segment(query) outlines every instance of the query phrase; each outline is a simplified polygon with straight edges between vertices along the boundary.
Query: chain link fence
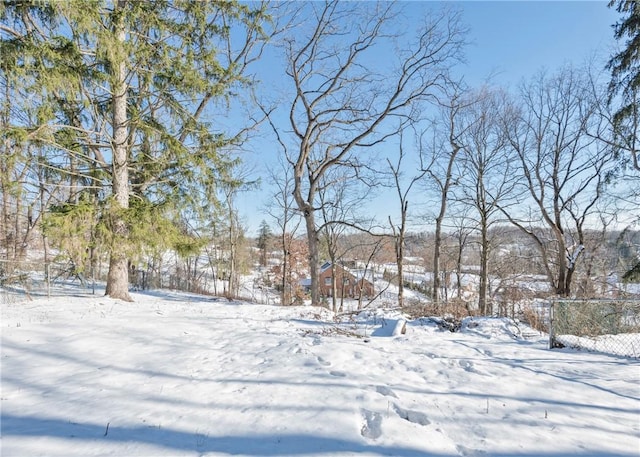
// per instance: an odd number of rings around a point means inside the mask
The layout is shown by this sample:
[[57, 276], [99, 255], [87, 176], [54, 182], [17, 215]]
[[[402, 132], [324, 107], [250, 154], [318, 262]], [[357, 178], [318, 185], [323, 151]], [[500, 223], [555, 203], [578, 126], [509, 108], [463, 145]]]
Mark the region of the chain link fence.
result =
[[600, 352], [634, 358], [640, 358], [640, 300], [552, 300], [550, 310], [549, 341], [550, 349], [568, 347]]

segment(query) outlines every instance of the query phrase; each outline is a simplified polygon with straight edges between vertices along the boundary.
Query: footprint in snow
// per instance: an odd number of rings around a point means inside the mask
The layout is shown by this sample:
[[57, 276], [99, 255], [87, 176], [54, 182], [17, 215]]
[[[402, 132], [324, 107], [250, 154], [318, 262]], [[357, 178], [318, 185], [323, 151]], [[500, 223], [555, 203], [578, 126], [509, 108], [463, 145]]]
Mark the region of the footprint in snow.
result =
[[317, 360], [320, 365], [326, 366], [330, 366], [332, 364], [328, 361], [327, 361], [323, 358], [319, 356], [318, 355]]
[[[327, 361], [321, 357], [317, 356], [316, 356], [314, 361], [310, 360], [308, 361], [303, 365], [311, 367], [317, 367], [317, 365], [320, 365], [324, 367], [327, 367], [331, 365], [331, 362]], [[334, 374], [334, 376], [338, 376], [336, 375]]]
[[477, 371], [474, 367], [474, 366], [473, 362], [465, 360], [459, 360], [458, 362], [459, 366], [465, 370], [465, 371], [473, 373], [476, 373]]
[[361, 435], [366, 438], [372, 439], [376, 439], [380, 437], [382, 433], [382, 417], [380, 413], [375, 412], [364, 409], [361, 411], [364, 423], [361, 429]]
[[290, 347], [287, 351], [288, 353], [297, 354], [307, 354], [308, 352], [307, 350], [303, 348], [299, 345], [297, 345]]
[[332, 376], [339, 377], [347, 377], [347, 375], [345, 372], [334, 370], [333, 370], [328, 373]]
[[395, 404], [394, 405], [394, 409], [398, 416], [407, 421], [421, 425], [425, 426], [431, 423], [426, 414], [418, 411], [409, 410], [402, 408]]
[[384, 396], [389, 396], [394, 398], [398, 398], [394, 391], [393, 390], [386, 386], [376, 386], [376, 392]]
[[466, 457], [467, 456], [473, 456], [486, 455], [486, 452], [481, 450], [472, 449], [462, 445], [457, 445], [456, 448], [460, 456]]

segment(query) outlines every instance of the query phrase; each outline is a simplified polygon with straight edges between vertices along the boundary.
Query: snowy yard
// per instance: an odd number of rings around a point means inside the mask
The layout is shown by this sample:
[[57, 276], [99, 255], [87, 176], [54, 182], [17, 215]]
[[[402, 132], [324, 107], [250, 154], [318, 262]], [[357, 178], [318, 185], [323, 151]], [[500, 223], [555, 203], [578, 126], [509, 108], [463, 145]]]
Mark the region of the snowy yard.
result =
[[546, 337], [519, 328], [503, 319], [477, 319], [457, 333], [442, 331], [426, 320], [409, 321], [405, 334], [390, 336], [395, 316], [362, 317], [338, 326], [329, 311], [305, 307], [266, 306], [174, 293], [134, 294], [136, 303], [123, 303], [99, 296], [58, 297], [2, 305], [1, 456], [13, 456], [361, 456], [637, 456], [640, 452], [640, 363], [636, 360], [569, 350], [548, 351]]

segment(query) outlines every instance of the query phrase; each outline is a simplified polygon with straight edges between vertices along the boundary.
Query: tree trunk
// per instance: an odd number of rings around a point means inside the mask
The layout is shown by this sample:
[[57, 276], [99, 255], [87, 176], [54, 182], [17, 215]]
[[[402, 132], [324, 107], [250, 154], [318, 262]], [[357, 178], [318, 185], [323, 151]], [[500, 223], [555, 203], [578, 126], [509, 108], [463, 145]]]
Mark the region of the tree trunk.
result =
[[401, 237], [396, 241], [400, 246], [397, 247], [397, 257], [398, 279], [398, 306], [403, 309], [404, 305], [404, 291], [403, 260], [403, 256], [402, 239]]
[[336, 314], [338, 310], [337, 303], [337, 287], [338, 285], [336, 275], [336, 271], [335, 260], [332, 256], [331, 261], [331, 271], [332, 275], [331, 279], [332, 297], [332, 309]]
[[567, 250], [566, 248], [564, 231], [561, 229], [559, 211], [557, 208], [555, 211], [555, 216], [556, 223], [553, 231], [558, 242], [557, 259], [556, 257], [557, 265], [557, 274], [555, 291], [557, 295], [565, 297], [569, 296], [570, 292], [567, 286], [567, 279], [568, 261], [566, 255]]
[[[397, 301], [400, 308], [403, 308], [404, 304], [404, 279], [403, 270], [404, 248], [404, 239], [406, 222], [407, 206], [408, 208], [407, 202], [400, 196], [401, 214], [401, 223], [399, 227], [396, 227], [392, 222], [391, 217], [389, 217], [389, 222], [393, 233], [394, 241], [394, 252], [396, 260], [398, 285]], [[397, 169], [396, 171], [396, 179], [397, 177]]]
[[228, 198], [229, 212], [229, 231], [228, 235], [229, 253], [229, 270], [227, 298], [233, 298], [237, 297], [239, 290], [239, 284], [237, 276], [237, 245], [238, 239], [236, 227], [235, 214], [231, 206], [231, 200]]
[[581, 225], [579, 225], [577, 230], [578, 234], [578, 246], [570, 253], [568, 252], [565, 245], [564, 250], [567, 254], [565, 257], [566, 261], [566, 270], [564, 278], [563, 296], [567, 297], [571, 295], [571, 288], [573, 276], [575, 272], [576, 264], [584, 249], [584, 237]]
[[479, 297], [478, 302], [479, 310], [482, 315], [487, 315], [487, 305], [488, 273], [488, 241], [487, 224], [485, 218], [482, 218], [481, 224], [481, 235], [480, 258]]
[[129, 208], [128, 144], [126, 64], [123, 53], [123, 44], [126, 38], [126, 33], [123, 18], [118, 10], [124, 8], [125, 0], [119, 0], [114, 12], [114, 32], [116, 43], [120, 48], [113, 51], [112, 74], [111, 88], [112, 92], [112, 125], [113, 131], [112, 150], [113, 158], [112, 171], [113, 201], [114, 209], [112, 213], [114, 241], [111, 248], [109, 269], [105, 294], [113, 298], [132, 302], [128, 289], [128, 263], [123, 241], [128, 237], [128, 227], [121, 211]]
[[291, 277], [288, 257], [290, 253], [287, 244], [286, 233], [283, 229], [282, 242], [283, 259], [282, 272], [282, 279], [281, 284], [282, 290], [281, 301], [281, 305], [287, 305], [291, 304], [290, 281]]
[[461, 234], [459, 238], [457, 253], [456, 258], [456, 296], [460, 299], [462, 292], [462, 272], [463, 262], [464, 244], [466, 240]]
[[5, 259], [8, 260], [10, 259], [10, 248], [9, 243], [10, 239], [9, 232], [10, 222], [9, 199], [7, 186], [4, 179], [6, 177], [2, 176], [2, 182], [0, 188], [2, 195], [2, 223], [0, 226], [0, 233], [2, 233], [2, 246], [5, 250]]
[[[440, 262], [441, 240], [441, 228], [442, 222], [441, 218], [436, 218], [434, 241], [433, 271], [433, 282], [432, 299], [435, 305], [439, 304], [440, 292]], [[442, 206], [446, 205], [442, 202]]]
[[404, 223], [405, 215], [403, 212], [403, 221], [402, 226], [395, 240], [395, 244], [396, 258], [398, 273], [398, 306], [403, 309], [404, 305], [404, 278], [403, 269], [404, 247]]
[[432, 297], [433, 301], [437, 306], [440, 296], [440, 262], [442, 239], [442, 224], [447, 210], [448, 192], [451, 186], [453, 165], [458, 152], [460, 148], [452, 143], [453, 147], [453, 151], [449, 159], [446, 177], [442, 187], [442, 191], [439, 212], [438, 216], [436, 217], [434, 247], [433, 272], [433, 286]]
[[309, 253], [308, 257], [311, 280], [311, 302], [312, 306], [320, 306], [321, 302], [320, 300], [319, 269], [319, 242], [315, 225], [314, 213], [312, 209], [307, 207], [304, 212], [305, 223], [306, 227], [308, 243]]

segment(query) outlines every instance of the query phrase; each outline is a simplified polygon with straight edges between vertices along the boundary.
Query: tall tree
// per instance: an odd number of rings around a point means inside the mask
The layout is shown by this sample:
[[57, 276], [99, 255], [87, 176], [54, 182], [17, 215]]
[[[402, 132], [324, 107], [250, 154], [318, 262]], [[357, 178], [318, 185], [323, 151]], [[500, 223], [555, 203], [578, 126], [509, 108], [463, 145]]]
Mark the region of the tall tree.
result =
[[[339, 288], [344, 288], [344, 283], [337, 282], [345, 280], [337, 275], [339, 262], [344, 258], [349, 248], [342, 242], [349, 228], [355, 227], [364, 229], [368, 225], [359, 214], [360, 210], [367, 198], [371, 198], [371, 187], [362, 185], [355, 168], [341, 167], [328, 171], [320, 181], [318, 188], [317, 210], [319, 214], [319, 225], [317, 229], [325, 257], [331, 264], [331, 290], [332, 308], [334, 312], [338, 312], [343, 306], [344, 294], [339, 293]], [[338, 306], [338, 296], [340, 296], [340, 306]]]
[[640, 127], [640, 6], [636, 0], [611, 0], [608, 7], [615, 7], [618, 12], [624, 15], [623, 19], [614, 25], [614, 35], [617, 40], [625, 40], [623, 49], [612, 56], [606, 67], [611, 70], [611, 80], [609, 84], [609, 102], [618, 106], [613, 118], [614, 138], [616, 146], [629, 154], [628, 158], [636, 171], [640, 171], [640, 158], [638, 148]]
[[294, 295], [299, 285], [295, 283], [295, 275], [296, 262], [295, 255], [298, 251], [295, 236], [300, 224], [299, 215], [295, 209], [292, 193], [293, 183], [291, 166], [281, 161], [279, 171], [274, 169], [269, 170], [271, 179], [276, 184], [276, 191], [269, 203], [267, 210], [271, 217], [275, 220], [278, 227], [278, 244], [282, 253], [282, 262], [280, 271], [281, 305], [292, 305]]
[[434, 246], [432, 264], [433, 284], [431, 298], [436, 305], [440, 300], [442, 280], [441, 275], [441, 261], [443, 241], [443, 230], [452, 192], [460, 177], [459, 163], [458, 157], [462, 148], [459, 137], [463, 131], [459, 125], [459, 113], [466, 106], [459, 86], [454, 86], [453, 92], [448, 96], [448, 100], [444, 100], [440, 103], [439, 118], [432, 120], [430, 127], [422, 131], [418, 140], [418, 145], [425, 169], [429, 178], [427, 186], [433, 194], [436, 201], [434, 236]]
[[[465, 255], [468, 254], [470, 242], [473, 234], [477, 229], [476, 219], [471, 217], [472, 209], [463, 204], [460, 204], [455, 197], [453, 203], [454, 208], [450, 211], [451, 215], [450, 235], [451, 239], [455, 240], [454, 250], [455, 264], [455, 284], [456, 296], [459, 300], [463, 298], [463, 285], [464, 265]], [[467, 306], [468, 310], [471, 307]]]
[[240, 275], [246, 266], [245, 243], [244, 228], [241, 223], [239, 215], [235, 205], [235, 201], [239, 192], [256, 186], [256, 181], [248, 181], [248, 171], [241, 169], [232, 169], [228, 173], [223, 173], [221, 182], [219, 186], [223, 195], [224, 218], [226, 223], [226, 228], [227, 270], [228, 286], [227, 297], [238, 297], [240, 286]]
[[606, 179], [612, 167], [613, 154], [609, 145], [587, 134], [598, 120], [598, 104], [602, 92], [593, 87], [586, 72], [567, 67], [550, 76], [541, 73], [522, 86], [517, 105], [505, 119], [506, 134], [510, 145], [517, 157], [519, 182], [518, 205], [507, 210], [505, 201], [500, 207], [503, 214], [530, 237], [538, 249], [543, 266], [554, 293], [561, 296], [570, 296], [573, 275], [585, 247], [585, 227], [596, 212]]
[[499, 222], [499, 203], [513, 193], [516, 175], [505, 132], [501, 127], [500, 120], [506, 107], [506, 94], [484, 88], [470, 96], [470, 102], [460, 116], [462, 153], [461, 158], [463, 171], [458, 188], [462, 202], [470, 206], [475, 214], [474, 218], [479, 232], [479, 259], [480, 263], [478, 293], [478, 308], [483, 315], [490, 311], [487, 300], [489, 289], [489, 262], [491, 250], [493, 248], [490, 229], [494, 223]]
[[[627, 152], [633, 168], [636, 172], [640, 172], [640, 153], [638, 149], [640, 141], [640, 6], [636, 0], [611, 0], [608, 7], [615, 7], [618, 12], [624, 15], [623, 19], [614, 25], [614, 37], [618, 40], [625, 40], [623, 49], [610, 58], [607, 66], [611, 71], [611, 80], [609, 84], [609, 103], [617, 107], [612, 123], [614, 132], [613, 139], [616, 149]], [[633, 198], [637, 199], [640, 193], [636, 184], [632, 184], [636, 189], [632, 194]], [[640, 269], [640, 261], [633, 267], [636, 271]], [[619, 105], [614, 102], [618, 101], [617, 96], [619, 97]], [[638, 177], [633, 181], [638, 182]]]
[[406, 158], [405, 146], [403, 142], [403, 131], [401, 128], [399, 139], [399, 151], [397, 160], [394, 164], [389, 158], [387, 161], [392, 177], [394, 189], [397, 195], [400, 209], [400, 217], [399, 223], [394, 223], [390, 215], [389, 220], [393, 237], [395, 256], [398, 273], [398, 305], [401, 309], [404, 305], [404, 275], [403, 271], [404, 265], [406, 234], [408, 229], [408, 220], [409, 196], [413, 186], [423, 178], [427, 171], [421, 164], [417, 167], [417, 172], [407, 180], [403, 177], [403, 167], [407, 165], [402, 163]]
[[315, 2], [305, 3], [302, 9], [303, 23], [286, 42], [287, 73], [293, 85], [294, 95], [289, 108], [289, 122], [293, 132], [295, 146], [289, 149], [288, 159], [294, 171], [293, 196], [304, 219], [309, 247], [309, 262], [311, 277], [311, 300], [313, 305], [319, 305], [319, 234], [316, 219], [318, 187], [326, 173], [333, 167], [351, 166], [357, 169], [367, 162], [365, 150], [381, 143], [395, 132], [385, 120], [408, 114], [411, 108], [435, 95], [448, 79], [448, 70], [460, 52], [462, 37], [457, 15], [447, 12], [427, 18], [412, 46], [396, 52], [397, 61], [374, 66], [375, 52], [383, 46], [392, 46], [390, 29], [398, 18], [394, 13], [395, 3], [342, 2], [334, 0], [320, 3]]
[[[146, 2], [119, 0], [115, 2], [76, 0], [64, 2], [44, 2], [32, 1], [9, 3], [1, 13], [7, 24], [16, 24], [13, 28], [3, 27], [2, 52], [10, 64], [3, 66], [9, 71], [26, 75], [30, 90], [47, 100], [40, 107], [37, 123], [20, 126], [36, 136], [33, 141], [47, 142], [50, 149], [74, 156], [78, 161], [105, 172], [104, 178], [90, 185], [111, 188], [102, 220], [109, 234], [110, 265], [106, 290], [109, 296], [128, 300], [127, 258], [142, 240], [134, 238], [137, 210], [153, 210], [162, 218], [168, 208], [195, 202], [191, 197], [214, 185], [217, 171], [229, 166], [222, 151], [241, 140], [244, 131], [227, 132], [211, 127], [213, 101], [222, 98], [228, 100], [233, 91], [248, 82], [244, 75], [247, 65], [259, 56], [264, 37], [263, 26], [267, 17], [265, 4], [243, 4], [225, 1], [201, 2], [155, 0]], [[75, 150], [62, 141], [61, 132], [78, 132], [75, 137], [84, 147]], [[132, 194], [138, 203], [131, 206]]]
[[127, 0], [118, 0], [108, 16], [110, 23], [106, 25], [111, 32], [104, 44], [107, 49], [106, 66], [110, 69], [109, 80], [112, 117], [111, 126], [112, 178], [112, 189], [113, 199], [111, 229], [115, 241], [111, 246], [110, 261], [105, 295], [126, 300], [131, 300], [128, 291], [128, 263], [126, 250], [120, 248], [122, 241], [127, 239], [128, 227], [123, 215], [124, 211], [129, 208], [129, 150], [128, 146], [129, 138], [129, 118], [127, 114], [128, 96], [127, 68], [129, 59], [125, 47], [127, 36], [131, 31], [125, 20]]
[[267, 266], [267, 259], [273, 237], [273, 234], [270, 227], [266, 221], [267, 220], [262, 220], [259, 228], [257, 242], [257, 246], [260, 251], [260, 265], [264, 267]]

